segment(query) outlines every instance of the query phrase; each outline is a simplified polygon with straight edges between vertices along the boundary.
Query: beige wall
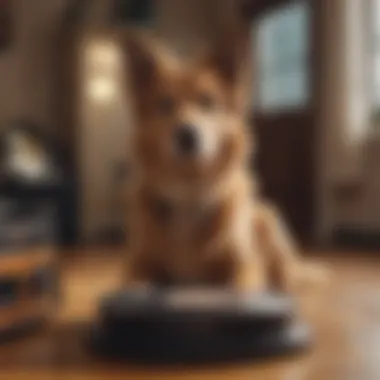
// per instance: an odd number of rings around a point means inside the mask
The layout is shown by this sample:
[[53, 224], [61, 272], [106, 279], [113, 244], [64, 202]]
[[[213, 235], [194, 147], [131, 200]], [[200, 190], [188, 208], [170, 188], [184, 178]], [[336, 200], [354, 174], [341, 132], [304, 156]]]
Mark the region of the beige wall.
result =
[[13, 41], [9, 50], [0, 54], [0, 127], [6, 122], [16, 117], [30, 117], [43, 124], [49, 124], [51, 120], [50, 98], [51, 90], [51, 73], [49, 48], [53, 42], [55, 28], [58, 24], [58, 18], [65, 0], [11, 0], [14, 29]]
[[[85, 240], [90, 240], [100, 232], [123, 225], [125, 218], [125, 211], [123, 201], [123, 190], [122, 183], [116, 181], [114, 168], [115, 164], [127, 162], [128, 150], [128, 135], [131, 125], [131, 116], [128, 102], [125, 96], [121, 62], [118, 47], [112, 39], [108, 38], [106, 33], [92, 33], [87, 34], [82, 43], [81, 81], [80, 92], [80, 115], [78, 136], [80, 141], [79, 150], [81, 178], [82, 234]], [[93, 93], [90, 88], [100, 80], [109, 84], [111, 93]], [[99, 49], [105, 49], [108, 54], [108, 59], [94, 62], [93, 55]], [[106, 53], [100, 55], [105, 57]]]
[[375, 130], [378, 126], [370, 124], [369, 128], [372, 129], [370, 138], [365, 143], [363, 154], [363, 159], [361, 165], [361, 176], [351, 185], [356, 189], [353, 195], [344, 200], [335, 200], [335, 205], [334, 209], [335, 213], [334, 225], [363, 229], [367, 229], [378, 232], [380, 231], [380, 174], [379, 170], [380, 160], [380, 137]]
[[324, 48], [323, 53], [322, 110], [318, 135], [319, 155], [317, 160], [319, 175], [317, 194], [318, 210], [318, 234], [321, 240], [327, 240], [336, 226], [349, 225], [376, 230], [380, 230], [380, 203], [378, 199], [380, 192], [380, 172], [378, 168], [380, 160], [380, 134], [375, 132], [371, 120], [370, 93], [368, 77], [371, 62], [368, 61], [370, 49], [365, 31], [367, 26], [366, 21], [367, 3], [354, 0], [335, 1], [323, 0], [323, 20], [324, 24], [323, 33]]

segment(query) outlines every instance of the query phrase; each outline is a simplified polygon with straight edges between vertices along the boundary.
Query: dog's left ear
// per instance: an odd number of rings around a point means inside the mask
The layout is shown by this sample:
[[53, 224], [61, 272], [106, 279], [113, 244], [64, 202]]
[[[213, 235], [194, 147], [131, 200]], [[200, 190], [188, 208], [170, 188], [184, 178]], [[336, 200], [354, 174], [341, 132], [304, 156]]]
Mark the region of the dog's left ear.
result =
[[159, 67], [158, 58], [156, 54], [156, 46], [153, 41], [153, 37], [146, 34], [139, 33], [133, 30], [130, 30], [122, 36], [122, 48], [127, 62], [129, 78], [134, 91], [138, 93], [146, 89], [153, 80], [157, 78], [159, 71]]
[[249, 29], [244, 27], [236, 33], [230, 33], [224, 40], [220, 39], [214, 44], [214, 48], [209, 56], [208, 61], [209, 66], [219, 74], [230, 88], [234, 98], [235, 104], [239, 107], [239, 111], [246, 112], [251, 101], [250, 97], [252, 86], [253, 73], [250, 44], [250, 36]]
[[230, 49], [226, 45], [222, 46], [216, 46], [210, 55], [209, 60], [210, 65], [214, 68], [227, 84], [235, 86], [236, 85], [240, 75], [241, 65], [241, 60], [239, 63], [239, 56], [238, 58], [237, 53], [234, 49]]

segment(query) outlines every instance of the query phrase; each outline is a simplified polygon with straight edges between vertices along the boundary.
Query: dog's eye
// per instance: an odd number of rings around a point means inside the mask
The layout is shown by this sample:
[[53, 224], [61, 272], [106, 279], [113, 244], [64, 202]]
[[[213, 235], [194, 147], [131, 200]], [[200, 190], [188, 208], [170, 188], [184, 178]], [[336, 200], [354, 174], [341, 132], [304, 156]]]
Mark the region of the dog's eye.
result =
[[205, 93], [198, 95], [198, 104], [205, 110], [210, 110], [214, 108], [215, 106], [215, 99], [209, 94]]
[[167, 115], [172, 113], [175, 107], [175, 102], [173, 98], [169, 96], [162, 96], [162, 97], [158, 99], [158, 109], [161, 115]]

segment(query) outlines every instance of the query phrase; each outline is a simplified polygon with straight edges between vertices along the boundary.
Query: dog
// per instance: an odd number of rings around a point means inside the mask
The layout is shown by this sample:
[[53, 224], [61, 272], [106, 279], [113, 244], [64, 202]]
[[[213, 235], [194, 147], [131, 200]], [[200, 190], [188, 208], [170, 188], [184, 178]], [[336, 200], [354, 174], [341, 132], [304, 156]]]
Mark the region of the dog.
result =
[[257, 179], [250, 166], [251, 158], [255, 143], [246, 121], [244, 108], [247, 101], [242, 95], [239, 65], [242, 61], [224, 47], [186, 62], [154, 39], [129, 32], [122, 40], [127, 76], [126, 86], [130, 89], [135, 108], [136, 124], [132, 133], [133, 163], [136, 170], [130, 201], [130, 252], [126, 275], [127, 284], [156, 284], [160, 283], [191, 284], [231, 287], [240, 291], [262, 291], [274, 285], [285, 291], [292, 291], [302, 279], [310, 275], [299, 255], [295, 244], [278, 212], [261, 198]]

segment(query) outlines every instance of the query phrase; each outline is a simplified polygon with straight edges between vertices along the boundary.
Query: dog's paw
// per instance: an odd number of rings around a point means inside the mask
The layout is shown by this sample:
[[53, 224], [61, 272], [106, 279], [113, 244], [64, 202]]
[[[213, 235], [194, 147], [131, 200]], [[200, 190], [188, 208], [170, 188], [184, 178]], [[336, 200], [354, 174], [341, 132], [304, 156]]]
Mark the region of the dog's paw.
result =
[[248, 294], [259, 294], [264, 292], [267, 290], [268, 286], [266, 279], [265, 272], [256, 268], [252, 269], [253, 268], [245, 268], [245, 270], [241, 270], [233, 279], [233, 288], [239, 293], [243, 295]]
[[301, 289], [308, 288], [318, 288], [328, 286], [332, 278], [332, 273], [330, 268], [325, 264], [314, 262], [303, 262], [298, 269], [298, 284]]

